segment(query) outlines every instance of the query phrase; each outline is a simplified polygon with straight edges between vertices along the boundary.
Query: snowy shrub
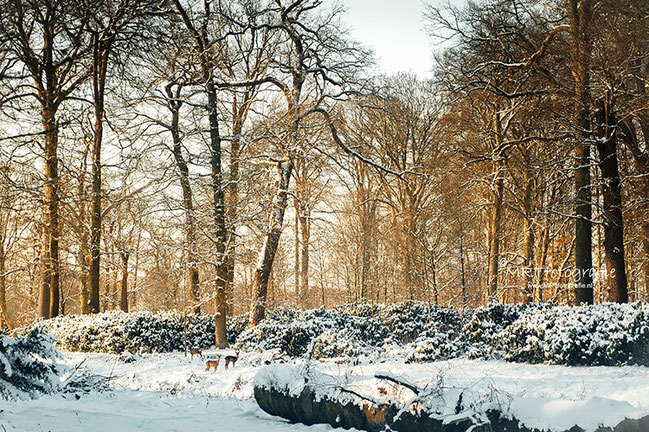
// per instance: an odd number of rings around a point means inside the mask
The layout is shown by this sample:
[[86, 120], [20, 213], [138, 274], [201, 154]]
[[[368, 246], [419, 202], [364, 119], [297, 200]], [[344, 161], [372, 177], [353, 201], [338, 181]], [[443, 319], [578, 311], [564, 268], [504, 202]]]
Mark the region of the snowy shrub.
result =
[[511, 361], [536, 363], [543, 362], [570, 365], [621, 365], [630, 364], [649, 365], [649, 307], [646, 303], [618, 304], [609, 303], [595, 306], [568, 307], [564, 306], [546, 307], [528, 310], [505, 330], [497, 339], [500, 346], [506, 353], [505, 358]]
[[300, 356], [304, 354], [312, 340], [328, 331], [340, 332], [344, 331], [346, 335], [355, 337], [371, 346], [381, 346], [390, 335], [390, 331], [374, 319], [349, 315], [335, 310], [326, 310], [322, 308], [300, 312], [290, 316], [284, 311], [272, 313], [256, 327], [244, 331], [237, 340], [237, 346], [243, 350], [260, 350], [275, 349], [292, 356]]
[[318, 334], [318, 329], [311, 323], [306, 323], [302, 322], [285, 324], [277, 323], [267, 318], [258, 325], [243, 332], [238, 338], [236, 343], [237, 347], [245, 351], [275, 349], [292, 356], [300, 356], [305, 352], [310, 340]]
[[461, 322], [461, 317], [457, 309], [434, 306], [423, 302], [419, 302], [407, 301], [409, 302], [395, 303], [384, 306], [379, 313], [379, 321], [384, 325], [389, 328], [393, 335], [403, 342], [406, 343], [413, 341], [421, 335], [430, 323], [434, 323], [440, 331], [458, 330]]
[[280, 306], [273, 309], [267, 313], [267, 318], [272, 320], [278, 323], [287, 324], [294, 321], [301, 314], [305, 312], [304, 310], [297, 307]]
[[493, 344], [498, 335], [510, 325], [519, 318], [522, 312], [527, 306], [520, 304], [502, 304], [493, 302], [487, 307], [479, 307], [474, 310], [470, 318], [461, 330], [461, 338], [467, 342], [478, 343]]
[[234, 316], [227, 317], [227, 339], [229, 344], [234, 344], [239, 336], [248, 328], [249, 315], [248, 313]]
[[463, 351], [463, 344], [458, 338], [458, 332], [435, 323], [430, 323], [415, 341], [407, 346], [406, 363], [419, 362], [427, 362], [439, 360], [443, 360], [457, 357], [461, 355]]
[[345, 330], [335, 331], [337, 330], [327, 330], [316, 338], [314, 345], [313, 356], [314, 359], [339, 357], [357, 357], [368, 350], [368, 345], [358, 337], [358, 335]]
[[341, 313], [359, 317], [374, 318], [378, 316], [380, 312], [385, 306], [381, 304], [372, 304], [360, 302], [355, 302], [353, 303], [347, 303], [336, 307], [333, 309]]
[[43, 329], [36, 327], [29, 332], [17, 338], [13, 338], [0, 334], [0, 399], [27, 399], [36, 397], [40, 394], [51, 393], [59, 390], [61, 383], [59, 376], [67, 369], [62, 365], [58, 364], [57, 360], [61, 358], [59, 351], [54, 347], [52, 337], [46, 334]]
[[135, 353], [144, 351], [155, 352], [164, 352], [184, 349], [185, 337], [188, 347], [207, 348], [213, 345], [214, 337], [214, 320], [211, 315], [199, 314], [188, 314], [185, 319], [182, 313], [168, 311], [155, 314], [146, 311], [129, 313], [118, 311], [111, 311], [99, 314], [63, 316], [39, 322], [39, 325], [46, 327], [48, 332], [56, 338], [57, 345], [62, 349], [71, 351], [117, 353], [128, 351]]

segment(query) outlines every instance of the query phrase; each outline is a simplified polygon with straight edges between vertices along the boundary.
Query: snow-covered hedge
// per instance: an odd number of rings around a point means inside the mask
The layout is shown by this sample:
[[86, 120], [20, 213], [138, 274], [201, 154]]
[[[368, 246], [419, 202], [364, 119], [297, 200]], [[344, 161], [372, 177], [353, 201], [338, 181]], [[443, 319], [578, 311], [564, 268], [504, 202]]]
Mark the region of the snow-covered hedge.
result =
[[370, 346], [360, 339], [358, 334], [351, 332], [346, 329], [341, 330], [328, 330], [321, 334], [316, 338], [312, 357], [316, 359], [324, 358], [345, 357], [357, 357], [364, 353], [367, 353], [370, 348]]
[[0, 334], [0, 399], [29, 399], [45, 393], [51, 393], [59, 390], [61, 385], [60, 375], [65, 371], [66, 367], [56, 362], [61, 356], [58, 350], [54, 347], [52, 337], [46, 334], [42, 328], [34, 328], [28, 333], [17, 338], [13, 338]]
[[535, 363], [544, 362], [571, 365], [621, 365], [630, 364], [649, 365], [649, 307], [648, 303], [618, 304], [609, 304], [575, 307], [561, 306], [528, 308], [519, 318], [493, 339], [497, 348], [505, 352], [505, 358], [510, 361]]
[[[305, 310], [283, 307], [270, 311], [264, 321], [254, 328], [248, 329], [248, 315], [229, 317], [228, 341], [241, 350], [275, 350], [290, 356], [302, 356], [314, 340], [314, 358], [367, 355], [376, 358], [378, 353], [387, 352], [405, 356], [407, 362], [424, 362], [463, 356], [471, 358], [500, 358], [517, 362], [545, 362], [569, 365], [615, 365], [632, 364], [649, 365], [649, 307], [646, 303], [618, 304], [572, 307], [546, 304], [516, 305], [493, 304], [463, 313], [455, 309], [432, 306], [421, 302], [407, 302], [387, 305], [355, 303], [328, 309]], [[61, 317], [41, 322], [57, 340], [60, 347], [67, 350], [117, 353], [129, 352], [182, 350], [183, 346], [183, 314], [172, 312], [154, 314], [143, 312], [130, 313], [108, 312], [95, 315]], [[213, 344], [214, 324], [212, 316], [199, 314], [187, 316], [187, 342], [190, 347], [206, 348]]]
[[[271, 314], [259, 325], [243, 332], [237, 340], [237, 346], [243, 350], [262, 349], [260, 350], [276, 349], [291, 356], [299, 356], [305, 353], [312, 340], [321, 336], [326, 338], [331, 341], [335, 334], [346, 339], [350, 343], [358, 342], [352, 350], [360, 350], [369, 346], [381, 346], [391, 335], [390, 330], [374, 319], [351, 315], [335, 310], [326, 310], [321, 308], [293, 314], [283, 310], [278, 313]], [[349, 344], [345, 343], [343, 348], [343, 344], [338, 344], [338, 349], [330, 348], [327, 352], [337, 354], [333, 356], [346, 355], [350, 352]], [[322, 336], [325, 332], [330, 332], [326, 336]]]
[[40, 321], [36, 324], [45, 327], [50, 334], [56, 338], [57, 345], [62, 349], [70, 351], [120, 353], [127, 351], [135, 353], [144, 351], [161, 352], [180, 350], [184, 348], [185, 326], [188, 347], [207, 348], [214, 344], [214, 319], [211, 315], [199, 314], [188, 314], [185, 321], [182, 313], [168, 311], [155, 314], [143, 311], [128, 313], [112, 311], [98, 314], [61, 316], [50, 320]]
[[468, 322], [462, 329], [459, 340], [467, 345], [465, 355], [472, 358], [503, 358], [513, 362], [547, 363], [570, 365], [624, 365], [628, 364], [649, 365], [649, 305], [643, 301], [630, 304], [619, 304], [609, 303], [591, 306], [559, 306], [547, 304], [517, 305], [507, 305], [493, 304], [485, 308], [477, 308]]

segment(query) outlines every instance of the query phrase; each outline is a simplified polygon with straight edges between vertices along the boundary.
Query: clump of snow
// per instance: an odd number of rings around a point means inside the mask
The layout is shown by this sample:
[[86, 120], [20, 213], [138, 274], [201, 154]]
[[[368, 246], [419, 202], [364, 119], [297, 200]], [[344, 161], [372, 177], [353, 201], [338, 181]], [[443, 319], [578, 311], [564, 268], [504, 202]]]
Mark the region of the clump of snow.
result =
[[576, 425], [587, 431], [593, 431], [600, 427], [613, 427], [628, 418], [638, 418], [643, 416], [643, 412], [629, 403], [608, 398], [595, 396], [584, 400], [562, 400], [532, 397], [516, 399], [511, 402], [510, 413], [517, 418], [522, 419], [525, 426], [541, 430], [548, 429], [563, 431], [567, 431]]

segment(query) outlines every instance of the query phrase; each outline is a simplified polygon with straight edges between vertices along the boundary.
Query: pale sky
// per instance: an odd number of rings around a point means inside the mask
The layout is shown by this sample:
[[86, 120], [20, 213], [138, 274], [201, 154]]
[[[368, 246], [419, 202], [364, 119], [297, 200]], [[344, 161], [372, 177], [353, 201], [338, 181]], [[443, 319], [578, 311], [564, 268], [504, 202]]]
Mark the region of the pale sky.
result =
[[[377, 71], [391, 74], [401, 71], [407, 72], [411, 71], [422, 77], [430, 76], [432, 67], [433, 39], [428, 36], [424, 30], [425, 22], [423, 15], [425, 8], [424, 0], [338, 0], [345, 6], [346, 12], [345, 20], [351, 29], [353, 37], [367, 46], [374, 49], [377, 61]], [[440, 5], [442, 0], [426, 0], [426, 4]], [[464, 0], [452, 0], [456, 3], [460, 3]]]

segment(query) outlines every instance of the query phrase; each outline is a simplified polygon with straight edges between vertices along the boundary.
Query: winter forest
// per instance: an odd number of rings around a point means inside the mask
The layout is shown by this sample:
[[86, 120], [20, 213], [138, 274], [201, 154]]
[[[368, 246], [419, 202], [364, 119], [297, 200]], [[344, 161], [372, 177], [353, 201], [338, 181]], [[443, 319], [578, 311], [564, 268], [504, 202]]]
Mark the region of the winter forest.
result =
[[[0, 0], [0, 398], [28, 400], [40, 394], [72, 394], [102, 413], [112, 410], [102, 394], [121, 388], [187, 396], [172, 408], [193, 416], [196, 429], [204, 428], [190, 398], [210, 399], [238, 430], [286, 430], [272, 415], [303, 423], [295, 432], [317, 423], [364, 430], [598, 431], [636, 421], [633, 431], [649, 431], [649, 248], [649, 3], [645, 0], [479, 0], [422, 3], [422, 30], [430, 44], [428, 74], [379, 72], [374, 49], [353, 38], [345, 1], [313, 0]], [[55, 411], [63, 399], [47, 396], [32, 405], [12, 405], [16, 416], [5, 419], [8, 430], [76, 430], [62, 417], [60, 426], [22, 422], [29, 410]], [[549, 388], [549, 382], [572, 383], [576, 366], [599, 366], [574, 393]], [[125, 424], [125, 430], [188, 430], [170, 424]], [[257, 417], [228, 417], [235, 399]], [[497, 374], [509, 367], [512, 374], [475, 387], [470, 380]], [[288, 409], [293, 399], [314, 405], [308, 410]], [[519, 394], [515, 383], [530, 375], [530, 388]], [[543, 397], [562, 406], [544, 412]], [[171, 369], [181, 370], [182, 380], [166, 374]], [[627, 371], [623, 384], [616, 378], [620, 367]]]

